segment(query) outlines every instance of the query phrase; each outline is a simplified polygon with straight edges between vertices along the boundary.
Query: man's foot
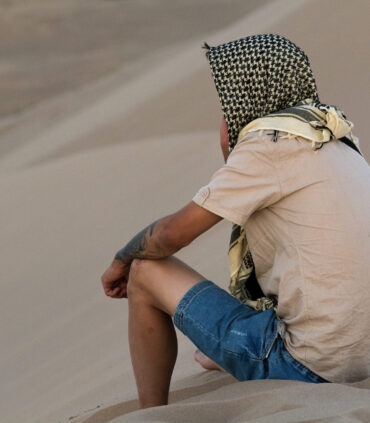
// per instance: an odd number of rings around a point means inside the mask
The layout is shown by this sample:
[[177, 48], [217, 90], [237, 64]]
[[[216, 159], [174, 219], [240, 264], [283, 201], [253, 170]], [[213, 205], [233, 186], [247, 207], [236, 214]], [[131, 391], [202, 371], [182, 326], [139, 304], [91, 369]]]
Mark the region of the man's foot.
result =
[[223, 371], [225, 370], [221, 367], [219, 365], [209, 358], [198, 349], [198, 350], [195, 351], [194, 356], [195, 361], [199, 362], [202, 367], [208, 370], [216, 370]]

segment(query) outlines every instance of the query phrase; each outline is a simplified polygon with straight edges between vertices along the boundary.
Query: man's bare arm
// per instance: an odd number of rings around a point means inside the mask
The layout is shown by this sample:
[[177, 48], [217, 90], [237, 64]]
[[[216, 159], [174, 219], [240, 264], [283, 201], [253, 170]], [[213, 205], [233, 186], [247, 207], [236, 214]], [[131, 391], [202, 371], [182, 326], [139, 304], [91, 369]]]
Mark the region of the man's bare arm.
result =
[[127, 297], [127, 286], [131, 262], [136, 258], [145, 259], [158, 259], [168, 257], [187, 245], [198, 236], [220, 221], [222, 218], [204, 209], [192, 202], [191, 201], [188, 205], [176, 213], [158, 220], [141, 231], [123, 248], [117, 252], [115, 258], [112, 263], [104, 273], [101, 278], [104, 290], [107, 296], [114, 298], [120, 298]]
[[154, 233], [155, 227], [158, 222], [157, 220], [150, 225], [145, 228], [132, 238], [132, 240], [124, 247], [115, 254], [115, 259], [120, 261], [125, 264], [130, 264], [134, 258], [157, 258], [161, 256], [164, 252], [165, 248], [159, 243], [154, 240], [158, 238], [157, 229], [155, 236]]
[[125, 264], [130, 264], [134, 258], [149, 259], [158, 259], [170, 256], [185, 246], [222, 219], [221, 217], [204, 209], [192, 202], [175, 214], [165, 217], [154, 222], [141, 231], [123, 248], [116, 253], [115, 259], [120, 261]]

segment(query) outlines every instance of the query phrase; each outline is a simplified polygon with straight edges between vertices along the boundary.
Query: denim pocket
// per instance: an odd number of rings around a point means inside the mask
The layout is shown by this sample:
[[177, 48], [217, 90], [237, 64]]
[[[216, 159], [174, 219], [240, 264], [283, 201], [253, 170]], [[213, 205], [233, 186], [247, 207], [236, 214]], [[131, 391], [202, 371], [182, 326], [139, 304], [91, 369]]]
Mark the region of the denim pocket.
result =
[[270, 343], [266, 345], [266, 348], [264, 354], [263, 359], [267, 359], [269, 356], [273, 347], [276, 342], [278, 337], [280, 336], [283, 341], [285, 335], [286, 329], [286, 325], [282, 320], [277, 317], [276, 318], [276, 326], [273, 332], [275, 334], [274, 335], [271, 339]]

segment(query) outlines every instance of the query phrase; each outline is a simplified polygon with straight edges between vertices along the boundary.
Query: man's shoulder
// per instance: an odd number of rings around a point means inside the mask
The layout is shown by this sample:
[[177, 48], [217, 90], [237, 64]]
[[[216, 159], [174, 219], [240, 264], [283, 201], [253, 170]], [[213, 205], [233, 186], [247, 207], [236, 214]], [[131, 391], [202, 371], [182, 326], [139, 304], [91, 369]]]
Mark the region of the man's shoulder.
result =
[[258, 144], [263, 144], [269, 141], [269, 142], [273, 141], [274, 131], [272, 130], [266, 130], [262, 129], [260, 130], [250, 131], [243, 135], [243, 137], [239, 139], [236, 145], [237, 146], [243, 145], [247, 143], [251, 145]]
[[276, 154], [276, 146], [273, 139], [274, 135], [274, 131], [268, 130], [259, 130], [257, 131], [249, 132], [239, 140], [229, 155], [228, 162], [236, 162], [240, 161], [240, 164], [244, 166], [252, 166], [261, 161], [267, 164], [271, 164]]

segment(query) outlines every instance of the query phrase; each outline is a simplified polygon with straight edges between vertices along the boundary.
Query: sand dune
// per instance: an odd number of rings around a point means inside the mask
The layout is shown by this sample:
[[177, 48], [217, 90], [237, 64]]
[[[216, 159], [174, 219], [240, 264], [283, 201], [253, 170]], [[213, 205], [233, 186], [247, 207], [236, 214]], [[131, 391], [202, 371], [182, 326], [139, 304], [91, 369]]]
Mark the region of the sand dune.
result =
[[[222, 27], [270, 0], [233, 0], [233, 7], [226, 7], [226, 0], [189, 0], [174, 4], [171, 0], [148, 1], [126, 0], [81, 0], [77, 1], [71, 0], [0, 0], [0, 71], [2, 75], [0, 82], [0, 92], [7, 97], [7, 101], [0, 101], [0, 116], [5, 116], [10, 113], [19, 112], [53, 96], [78, 88], [120, 68], [126, 80], [137, 76], [137, 64], [155, 63], [158, 50], [215, 30], [219, 27], [222, 16]], [[150, 56], [150, 61], [142, 62], [143, 56]]]
[[[107, 299], [101, 290], [99, 278], [116, 250], [144, 225], [183, 206], [222, 163], [218, 143], [219, 103], [200, 44], [205, 40], [212, 45], [254, 33], [277, 32], [287, 36], [308, 51], [323, 101], [338, 104], [355, 123], [355, 132], [368, 159], [370, 151], [366, 138], [365, 113], [370, 105], [365, 91], [368, 86], [368, 1], [275, 0], [214, 32], [214, 26], [186, 41], [178, 40], [160, 50], [152, 68], [139, 66], [129, 80], [122, 69], [82, 87], [79, 82], [72, 91], [52, 97], [22, 113], [3, 120], [0, 126], [0, 190], [3, 204], [1, 238], [2, 274], [0, 288], [1, 306], [0, 405], [1, 421], [12, 423], [164, 421], [168, 422], [193, 421], [277, 422], [322, 421], [348, 422], [369, 421], [370, 380], [351, 385], [313, 385], [286, 381], [256, 381], [240, 384], [226, 374], [202, 371], [192, 359], [193, 345], [179, 334], [179, 356], [174, 375], [169, 406], [151, 410], [136, 411], [136, 391], [127, 345], [127, 302]], [[185, 261], [224, 287], [227, 283], [227, 244], [231, 225], [223, 221], [179, 254]]]

